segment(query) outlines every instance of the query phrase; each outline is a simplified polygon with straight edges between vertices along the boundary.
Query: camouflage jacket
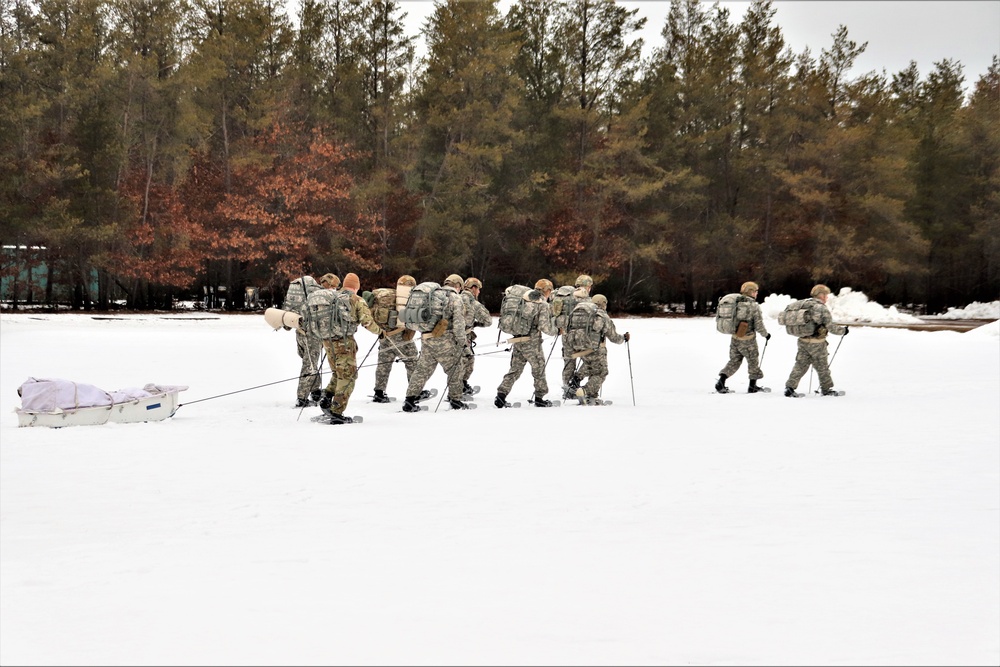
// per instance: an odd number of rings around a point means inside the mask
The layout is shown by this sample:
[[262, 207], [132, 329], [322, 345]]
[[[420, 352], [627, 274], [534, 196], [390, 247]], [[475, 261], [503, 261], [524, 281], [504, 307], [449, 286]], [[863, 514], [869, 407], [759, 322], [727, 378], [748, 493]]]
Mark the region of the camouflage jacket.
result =
[[460, 295], [463, 303], [466, 332], [470, 332], [475, 327], [485, 327], [492, 325], [492, 316], [484, 305], [476, 299], [470, 290], [464, 290]]
[[736, 333], [731, 335], [738, 340], [753, 340], [758, 333], [762, 336], [766, 337], [768, 333], [765, 326], [761, 308], [758, 302], [754, 301], [748, 305], [752, 312], [751, 318], [745, 334], [741, 336]]
[[[814, 301], [811, 307], [811, 311], [816, 327], [816, 332], [813, 336], [801, 338], [798, 340], [809, 341], [818, 341], [825, 340], [828, 333], [838, 335], [842, 335], [846, 332], [846, 328], [833, 322], [832, 314], [827, 306], [814, 298], [811, 298], [807, 301]], [[816, 318], [819, 318], [819, 322], [816, 322]]]

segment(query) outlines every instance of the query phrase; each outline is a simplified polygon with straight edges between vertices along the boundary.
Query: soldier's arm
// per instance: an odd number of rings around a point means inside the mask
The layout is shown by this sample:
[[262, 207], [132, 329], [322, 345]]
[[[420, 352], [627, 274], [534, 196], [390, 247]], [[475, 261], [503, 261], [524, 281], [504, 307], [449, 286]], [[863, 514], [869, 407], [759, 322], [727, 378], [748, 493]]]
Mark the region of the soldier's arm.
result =
[[355, 315], [359, 325], [376, 335], [381, 334], [383, 330], [374, 320], [370, 310], [363, 298], [354, 295], [352, 299], [355, 310]]
[[608, 314], [603, 314], [606, 320], [605, 338], [615, 344], [622, 344], [624, 341], [624, 336], [617, 332], [613, 321]]

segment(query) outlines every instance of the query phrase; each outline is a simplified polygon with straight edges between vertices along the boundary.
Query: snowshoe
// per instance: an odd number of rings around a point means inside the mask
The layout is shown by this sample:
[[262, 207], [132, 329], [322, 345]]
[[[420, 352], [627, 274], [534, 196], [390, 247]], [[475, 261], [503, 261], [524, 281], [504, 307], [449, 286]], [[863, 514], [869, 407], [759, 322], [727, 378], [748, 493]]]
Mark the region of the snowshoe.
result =
[[832, 396], [836, 397], [839, 396], [843, 396], [847, 393], [844, 391], [840, 391], [830, 388], [822, 391], [821, 396]]
[[384, 390], [375, 390], [372, 398], [374, 403], [388, 403], [392, 401], [392, 397], [387, 396]]
[[798, 393], [790, 387], [786, 387], [784, 392], [784, 396], [787, 397], [798, 398], [804, 396], [800, 393]]

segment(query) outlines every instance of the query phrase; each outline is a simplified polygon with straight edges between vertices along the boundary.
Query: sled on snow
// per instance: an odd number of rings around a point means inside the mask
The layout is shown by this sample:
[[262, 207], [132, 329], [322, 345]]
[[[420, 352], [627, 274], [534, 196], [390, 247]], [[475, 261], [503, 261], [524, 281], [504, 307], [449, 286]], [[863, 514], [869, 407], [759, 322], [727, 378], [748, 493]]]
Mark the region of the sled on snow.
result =
[[188, 386], [163, 386], [150, 383], [141, 388], [130, 388], [107, 392], [95, 386], [61, 379], [40, 379], [30, 378], [17, 389], [22, 399], [21, 407], [14, 409], [18, 416], [20, 427], [50, 427], [54, 428], [79, 425], [99, 425], [107, 423], [136, 423], [165, 420], [173, 415], [179, 407], [179, 391], [187, 390]]

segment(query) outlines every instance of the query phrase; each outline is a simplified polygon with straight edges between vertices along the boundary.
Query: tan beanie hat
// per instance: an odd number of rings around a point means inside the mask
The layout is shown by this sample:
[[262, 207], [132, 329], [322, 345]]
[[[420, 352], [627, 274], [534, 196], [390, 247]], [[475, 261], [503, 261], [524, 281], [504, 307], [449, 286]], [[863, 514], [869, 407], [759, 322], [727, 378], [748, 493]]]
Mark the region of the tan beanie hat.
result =
[[351, 290], [357, 293], [360, 289], [360, 281], [358, 276], [354, 273], [348, 273], [345, 277], [343, 281], [343, 288], [346, 290]]
[[759, 291], [759, 287], [757, 283], [750, 281], [744, 283], [741, 287], [740, 293], [743, 295], [748, 296], [755, 291]]

